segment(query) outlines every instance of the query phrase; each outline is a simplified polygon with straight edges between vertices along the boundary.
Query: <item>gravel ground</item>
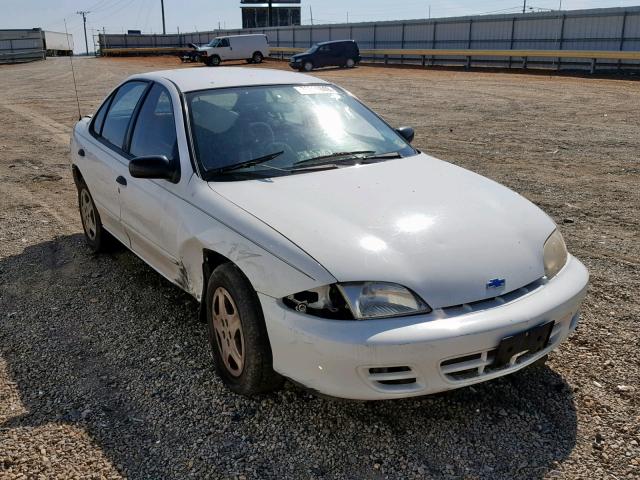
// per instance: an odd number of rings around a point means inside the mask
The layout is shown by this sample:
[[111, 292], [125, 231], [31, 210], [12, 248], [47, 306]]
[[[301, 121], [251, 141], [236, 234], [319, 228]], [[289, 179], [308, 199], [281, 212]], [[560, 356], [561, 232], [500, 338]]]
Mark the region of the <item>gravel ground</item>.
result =
[[[209, 365], [204, 326], [197, 321], [197, 304], [126, 250], [95, 257], [84, 247], [74, 189], [67, 164], [69, 132], [76, 113], [67, 58], [0, 68], [0, 427], [0, 478], [505, 478], [640, 478], [640, 304], [640, 165], [640, 84], [629, 80], [504, 73], [435, 71], [363, 67], [352, 71], [330, 70], [317, 74], [345, 86], [396, 125], [409, 124], [417, 128], [416, 146], [508, 185], [544, 208], [560, 225], [570, 249], [591, 269], [592, 281], [578, 332], [552, 356], [547, 367], [530, 369], [496, 381], [440, 395], [402, 401], [363, 403], [319, 399], [289, 384], [279, 393], [250, 400], [228, 393]], [[180, 66], [174, 59], [83, 59], [76, 62], [83, 112], [92, 111], [111, 88], [131, 73]]]

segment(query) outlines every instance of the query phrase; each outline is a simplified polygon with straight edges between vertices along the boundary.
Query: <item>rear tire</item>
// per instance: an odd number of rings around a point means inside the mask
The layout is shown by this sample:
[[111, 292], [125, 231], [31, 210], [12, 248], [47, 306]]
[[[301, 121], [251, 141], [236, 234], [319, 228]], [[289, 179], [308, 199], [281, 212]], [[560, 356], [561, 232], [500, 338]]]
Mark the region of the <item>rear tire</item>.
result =
[[257, 51], [253, 53], [252, 58], [253, 63], [259, 64], [262, 63], [263, 59], [264, 58], [262, 53], [258, 51]]
[[248, 396], [274, 391], [282, 386], [284, 379], [273, 370], [272, 354], [263, 314], [256, 292], [241, 271], [233, 264], [227, 263], [215, 268], [208, 281], [205, 300], [206, 306], [209, 344], [217, 372], [227, 387], [236, 393]]
[[94, 253], [100, 253], [108, 251], [115, 244], [115, 239], [103, 228], [100, 216], [95, 204], [86, 184], [82, 180], [77, 184], [79, 208], [86, 243]]
[[345, 63], [346, 68], [353, 68], [355, 66], [355, 62], [352, 58], [348, 58], [350, 59], [347, 59], [346, 64]]

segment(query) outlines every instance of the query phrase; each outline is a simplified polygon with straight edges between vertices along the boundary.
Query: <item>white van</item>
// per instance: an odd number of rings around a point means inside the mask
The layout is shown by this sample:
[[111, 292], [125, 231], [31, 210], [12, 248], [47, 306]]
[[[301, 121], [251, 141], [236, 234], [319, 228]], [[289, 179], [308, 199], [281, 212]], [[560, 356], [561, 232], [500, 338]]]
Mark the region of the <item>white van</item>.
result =
[[261, 63], [264, 57], [269, 56], [269, 48], [266, 35], [262, 34], [252, 34], [250, 35], [242, 35], [218, 37], [214, 38], [210, 43], [204, 46], [198, 47], [198, 53], [200, 58], [206, 65], [213, 66], [219, 65], [222, 61], [246, 59], [248, 63]]

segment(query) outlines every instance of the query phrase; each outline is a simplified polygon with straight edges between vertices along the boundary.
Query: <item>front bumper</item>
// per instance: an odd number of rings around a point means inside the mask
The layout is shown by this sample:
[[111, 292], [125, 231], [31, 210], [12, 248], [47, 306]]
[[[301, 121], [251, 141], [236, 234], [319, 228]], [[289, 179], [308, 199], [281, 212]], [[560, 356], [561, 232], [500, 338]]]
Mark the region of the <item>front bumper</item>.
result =
[[[279, 300], [259, 293], [273, 353], [274, 369], [290, 379], [320, 393], [336, 397], [365, 400], [389, 399], [429, 394], [474, 384], [514, 372], [532, 363], [558, 346], [576, 328], [579, 308], [587, 290], [588, 272], [581, 262], [570, 256], [566, 265], [552, 280], [504, 304], [500, 298], [488, 308], [488, 301], [451, 309], [437, 309], [427, 315], [363, 321], [341, 321], [320, 319], [291, 310]], [[493, 354], [501, 339], [550, 321], [556, 322], [548, 346], [535, 354], [523, 354], [503, 368], [492, 368]]]

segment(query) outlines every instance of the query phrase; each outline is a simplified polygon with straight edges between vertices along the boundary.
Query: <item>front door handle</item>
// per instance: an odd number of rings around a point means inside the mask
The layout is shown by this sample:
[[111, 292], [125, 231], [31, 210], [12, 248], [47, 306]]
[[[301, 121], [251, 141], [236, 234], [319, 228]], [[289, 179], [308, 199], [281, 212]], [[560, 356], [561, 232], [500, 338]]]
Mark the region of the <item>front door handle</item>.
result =
[[126, 179], [122, 176], [118, 176], [116, 179], [116, 182], [121, 185], [126, 187], [127, 183]]
[[78, 154], [79, 156], [83, 157], [85, 156], [85, 152], [83, 148], [79, 149]]

